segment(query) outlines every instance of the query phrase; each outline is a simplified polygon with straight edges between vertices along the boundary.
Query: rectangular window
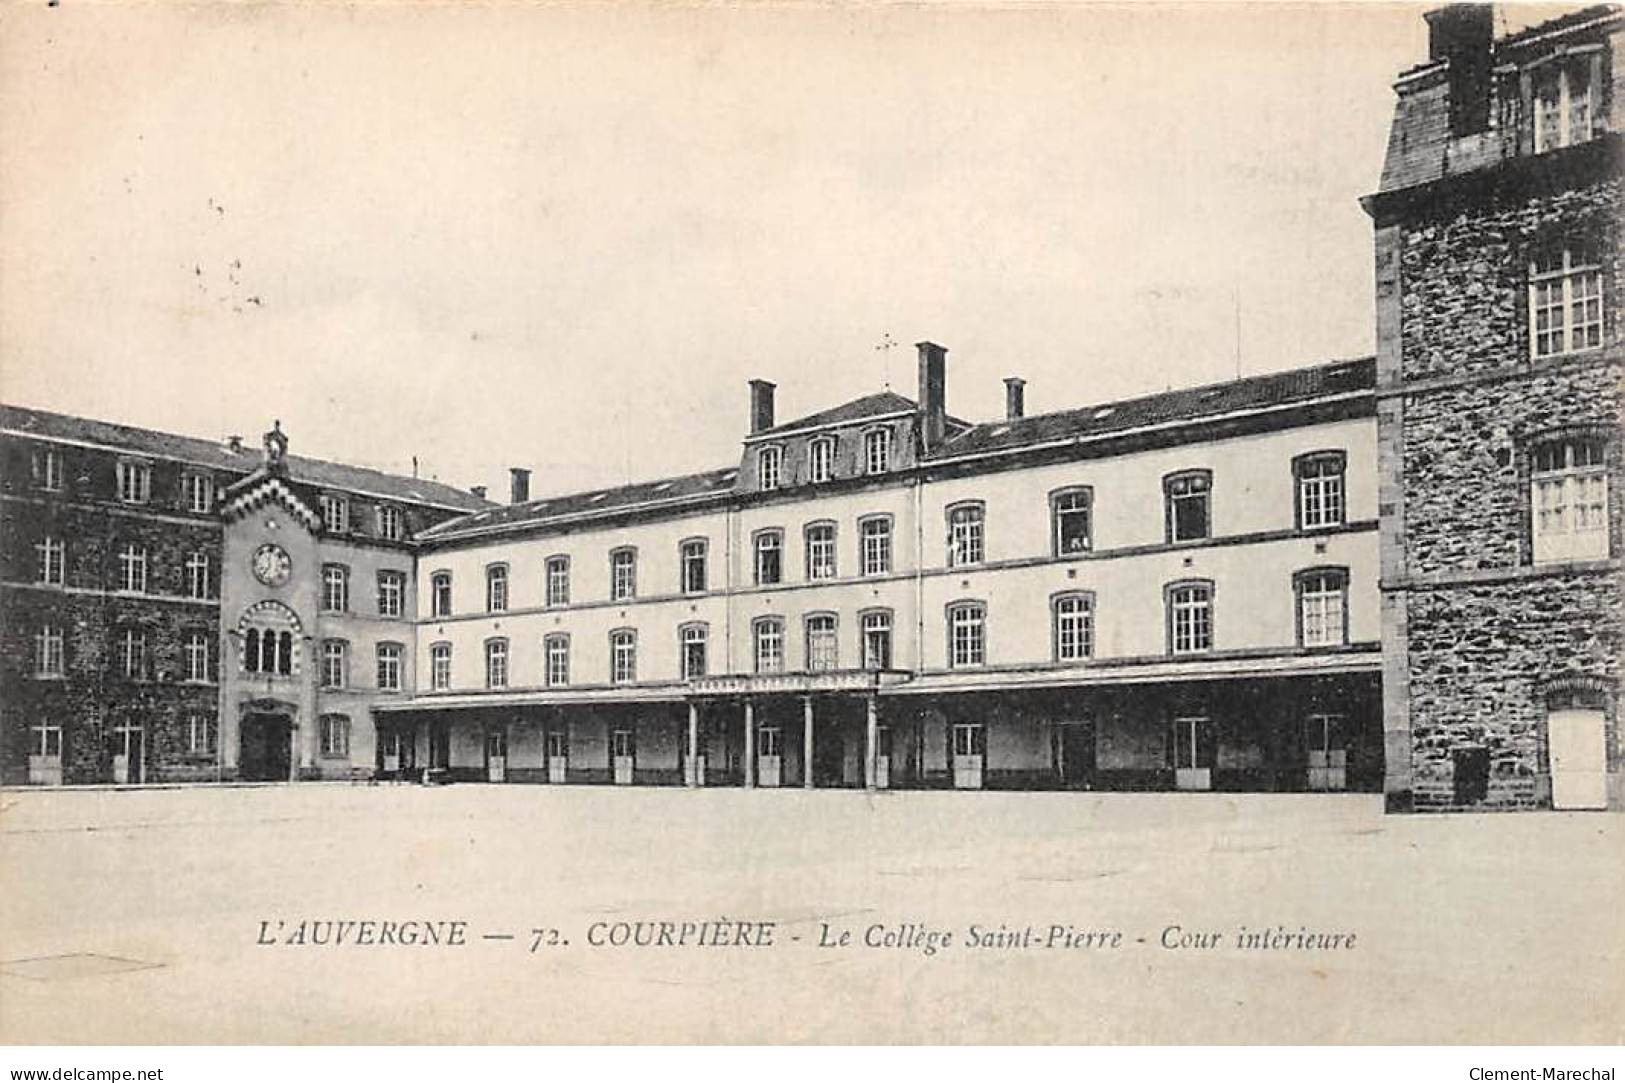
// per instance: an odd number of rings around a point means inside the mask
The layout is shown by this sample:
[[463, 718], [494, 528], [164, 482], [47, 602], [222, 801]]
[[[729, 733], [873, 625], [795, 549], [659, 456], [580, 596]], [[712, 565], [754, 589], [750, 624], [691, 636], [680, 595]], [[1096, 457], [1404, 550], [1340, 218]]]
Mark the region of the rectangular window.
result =
[[703, 539], [692, 539], [681, 544], [680, 563], [681, 592], [686, 593], [704, 593], [707, 589], [707, 542]]
[[503, 639], [494, 639], [485, 642], [485, 667], [486, 687], [492, 689], [506, 688], [508, 684], [508, 642]]
[[963, 505], [949, 510], [949, 527], [948, 562], [950, 568], [981, 563], [984, 558], [984, 512], [981, 505]]
[[754, 641], [755, 672], [760, 673], [778, 673], [783, 671], [783, 654], [784, 638], [782, 621], [775, 618], [758, 620], [754, 626]]
[[782, 576], [782, 532], [775, 530], [765, 530], [757, 533], [754, 540], [754, 580], [757, 585], [770, 585], [780, 583]]
[[833, 476], [833, 466], [835, 443], [833, 437], [818, 437], [809, 443], [809, 480], [815, 484], [829, 481]]
[[629, 683], [637, 680], [636, 655], [636, 635], [633, 630], [624, 629], [611, 633], [611, 679], [613, 683]]
[[1582, 57], [1579, 63], [1551, 63], [1540, 69], [1533, 83], [1534, 146], [1537, 153], [1569, 146], [1588, 141], [1593, 137], [1593, 113], [1588, 59]]
[[323, 643], [322, 662], [322, 687], [332, 689], [339, 689], [347, 687], [347, 644], [337, 640], [328, 640]]
[[864, 436], [865, 450], [865, 471], [870, 474], [885, 473], [890, 467], [892, 433], [890, 429], [882, 428], [868, 431]]
[[949, 649], [949, 663], [951, 667], [974, 666], [985, 664], [985, 608], [979, 603], [960, 603], [950, 607], [948, 617]]
[[195, 599], [207, 599], [212, 596], [209, 557], [206, 553], [197, 552], [188, 556], [185, 566], [187, 592], [189, 597]]
[[64, 637], [62, 627], [46, 623], [40, 628], [35, 637], [35, 672], [38, 677], [61, 677], [64, 672]]
[[116, 465], [116, 475], [118, 495], [121, 502], [133, 504], [146, 504], [150, 498], [151, 469], [148, 463], [121, 459]]
[[1294, 467], [1297, 478], [1297, 503], [1300, 530], [1318, 529], [1342, 525], [1345, 520], [1344, 479], [1345, 471], [1345, 457], [1340, 453], [1322, 453], [1301, 457], [1295, 461]]
[[1211, 476], [1204, 471], [1171, 476], [1165, 480], [1167, 540], [1173, 543], [1209, 538], [1211, 529], [1210, 516]]
[[1052, 513], [1055, 553], [1056, 557], [1088, 552], [1092, 544], [1091, 528], [1092, 492], [1087, 489], [1074, 489], [1057, 493], [1052, 499]]
[[452, 659], [451, 646], [447, 644], [437, 644], [431, 647], [430, 660], [431, 690], [448, 690], [451, 686], [451, 663]]
[[1608, 475], [1605, 443], [1599, 439], [1577, 439], [1545, 442], [1535, 447], [1531, 463], [1532, 539], [1534, 563], [1607, 559], [1610, 551], [1608, 524]]
[[210, 680], [209, 649], [208, 637], [202, 633], [191, 633], [187, 636], [183, 649], [185, 664], [186, 680], [196, 682], [205, 682]]
[[321, 754], [325, 757], [347, 757], [349, 753], [349, 718], [341, 715], [322, 715], [320, 722], [321, 744]]
[[506, 565], [492, 565], [486, 569], [487, 589], [487, 612], [505, 612], [508, 607], [508, 569]]
[[570, 565], [569, 558], [565, 556], [556, 556], [548, 559], [545, 566], [545, 604], [550, 607], [564, 606], [570, 603]]
[[124, 629], [120, 641], [120, 658], [122, 673], [127, 678], [137, 680], [144, 679], [146, 675], [146, 632], [136, 629]]
[[870, 670], [886, 670], [892, 667], [892, 618], [890, 612], [877, 611], [864, 614], [862, 618], [863, 652], [863, 667]]
[[402, 687], [402, 665], [403, 647], [398, 644], [386, 643], [377, 645], [376, 668], [377, 688], [384, 691], [400, 691]]
[[213, 510], [214, 500], [214, 489], [213, 478], [206, 474], [188, 472], [182, 476], [182, 504], [186, 511], [205, 515]]
[[810, 524], [805, 531], [806, 563], [806, 575], [809, 580], [830, 579], [837, 575], [836, 528], [832, 523]]
[[214, 730], [213, 719], [207, 714], [194, 712], [187, 715], [187, 749], [190, 754], [197, 755], [211, 754], [214, 750]]
[[1171, 727], [1169, 756], [1170, 766], [1176, 770], [1208, 769], [1213, 766], [1215, 745], [1212, 721], [1204, 717], [1187, 717], [1175, 719]]
[[563, 633], [546, 636], [544, 644], [545, 660], [545, 683], [549, 686], [565, 686], [569, 684], [570, 674], [569, 637]]
[[120, 549], [120, 589], [127, 592], [144, 593], [147, 588], [147, 552], [144, 546], [134, 543], [127, 543]]
[[985, 727], [979, 723], [959, 723], [952, 726], [952, 754], [956, 757], [969, 757], [986, 756]]
[[862, 575], [890, 574], [892, 550], [891, 520], [886, 517], [864, 518], [860, 523]]
[[63, 487], [63, 461], [60, 452], [55, 449], [40, 449], [33, 454], [33, 469], [35, 484], [41, 489], [47, 491], [61, 491]]
[[636, 594], [636, 552], [631, 549], [619, 549], [611, 552], [611, 600], [624, 600], [634, 598]]
[[449, 572], [441, 572], [433, 575], [431, 581], [431, 608], [433, 617], [449, 617], [452, 612], [452, 578]]
[[758, 728], [756, 750], [759, 757], [782, 757], [782, 728], [777, 726], [762, 726]]
[[377, 512], [378, 518], [378, 532], [380, 537], [387, 540], [397, 541], [402, 539], [404, 535], [402, 512], [400, 508], [390, 505], [380, 505]]
[[634, 731], [625, 729], [613, 730], [611, 736], [611, 756], [616, 759], [631, 759], [635, 757], [635, 740]]
[[31, 736], [29, 746], [30, 755], [52, 758], [60, 758], [62, 753], [62, 730], [60, 726], [48, 724], [37, 724], [30, 727]]
[[681, 631], [682, 669], [682, 677], [689, 680], [707, 675], [708, 631], [705, 625], [685, 625]]
[[349, 607], [349, 569], [341, 565], [325, 565], [323, 571], [323, 610], [330, 612], [347, 612]]
[[1211, 587], [1205, 584], [1186, 584], [1170, 588], [1168, 595], [1170, 643], [1172, 653], [1187, 653], [1209, 650], [1212, 645]]
[[349, 503], [346, 497], [334, 494], [321, 494], [319, 502], [323, 525], [328, 532], [339, 534], [347, 533], [349, 529]]
[[1091, 658], [1093, 651], [1093, 605], [1091, 596], [1081, 594], [1072, 594], [1059, 597], [1054, 602], [1055, 644], [1057, 661], [1077, 661]]
[[1342, 570], [1313, 570], [1299, 575], [1297, 583], [1300, 611], [1301, 642], [1304, 647], [1322, 647], [1342, 645], [1347, 642], [1346, 619], [1347, 576]]
[[758, 465], [759, 487], [764, 490], [778, 489], [782, 480], [782, 449], [778, 447], [766, 447], [758, 451]]
[[378, 607], [379, 615], [385, 617], [402, 617], [405, 609], [406, 574], [400, 571], [384, 570], [377, 573]]
[[808, 616], [805, 623], [807, 642], [807, 668], [809, 672], [819, 672], [832, 671], [838, 668], [838, 647], [837, 624], [835, 616], [827, 614]]
[[1532, 356], [1538, 358], [1599, 347], [1602, 343], [1603, 280], [1600, 259], [1594, 248], [1573, 241], [1569, 247], [1545, 246], [1537, 251], [1530, 264], [1529, 291], [1529, 316]]
[[36, 545], [38, 581], [42, 584], [60, 586], [65, 585], [65, 542], [61, 539], [46, 537]]

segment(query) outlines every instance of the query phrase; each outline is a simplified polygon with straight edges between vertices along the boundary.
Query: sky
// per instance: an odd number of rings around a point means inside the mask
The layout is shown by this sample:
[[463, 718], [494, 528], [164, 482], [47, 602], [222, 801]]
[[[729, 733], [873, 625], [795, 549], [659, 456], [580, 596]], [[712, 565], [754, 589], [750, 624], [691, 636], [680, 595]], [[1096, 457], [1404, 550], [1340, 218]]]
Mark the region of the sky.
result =
[[[1025, 377], [1030, 414], [1373, 351], [1371, 224], [1356, 201], [1376, 186], [1391, 117], [1393, 77], [1427, 56], [1422, 7], [1402, 4], [742, 5], [91, 4], [0, 6], [0, 400], [194, 435], [260, 434], [279, 418], [295, 453], [361, 464], [506, 492], [507, 466], [531, 467], [536, 496], [718, 467], [738, 460], [751, 377], [775, 381], [781, 421], [887, 387], [913, 396], [915, 341], [948, 346], [948, 410], [973, 421], [1001, 415], [1003, 376]], [[1519, 9], [1525, 23], [1554, 10]]]

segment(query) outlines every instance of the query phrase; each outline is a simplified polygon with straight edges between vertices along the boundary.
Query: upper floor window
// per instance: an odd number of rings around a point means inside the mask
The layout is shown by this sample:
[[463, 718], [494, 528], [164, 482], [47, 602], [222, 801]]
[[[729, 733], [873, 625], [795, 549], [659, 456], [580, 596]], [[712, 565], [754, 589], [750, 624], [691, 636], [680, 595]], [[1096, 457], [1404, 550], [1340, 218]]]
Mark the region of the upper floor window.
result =
[[686, 680], [705, 676], [708, 671], [708, 627], [702, 623], [685, 624], [680, 630], [681, 676]]
[[1169, 475], [1164, 479], [1165, 501], [1166, 541], [1173, 543], [1209, 538], [1211, 531], [1211, 473], [1203, 469]]
[[185, 510], [195, 513], [210, 513], [214, 508], [214, 487], [213, 478], [207, 474], [188, 472], [182, 476], [182, 503]]
[[760, 489], [769, 490], [780, 487], [782, 479], [782, 448], [776, 446], [761, 448], [758, 453], [758, 474]]
[[760, 673], [778, 673], [783, 671], [784, 657], [784, 625], [782, 619], [775, 617], [757, 618], [753, 626], [755, 672]]
[[807, 660], [807, 671], [812, 672], [832, 671], [838, 668], [838, 649], [837, 620], [834, 614], [810, 614], [805, 621]]
[[1212, 585], [1204, 580], [1172, 584], [1168, 587], [1166, 598], [1169, 651], [1176, 654], [1206, 651], [1212, 648]]
[[1537, 153], [1585, 142], [1592, 138], [1595, 112], [1591, 80], [1590, 56], [1583, 54], [1574, 59], [1549, 62], [1537, 68], [1532, 81], [1534, 146]]
[[1300, 645], [1306, 647], [1323, 647], [1344, 645], [1347, 641], [1347, 570], [1339, 568], [1318, 568], [1299, 572], [1293, 578], [1298, 601], [1298, 628]]
[[870, 670], [884, 670], [892, 668], [892, 613], [888, 610], [871, 610], [862, 614], [861, 622], [862, 626], [863, 667]]
[[322, 608], [329, 612], [346, 612], [349, 608], [349, 569], [343, 565], [329, 564], [323, 566], [323, 583]]
[[46, 491], [61, 491], [63, 487], [63, 460], [60, 452], [53, 448], [42, 448], [34, 452], [32, 458], [33, 477], [36, 487]]
[[148, 561], [146, 548], [138, 543], [130, 542], [123, 545], [119, 553], [120, 575], [120, 589], [129, 592], [145, 592], [147, 588]]
[[958, 602], [948, 607], [948, 659], [950, 667], [977, 666], [985, 663], [985, 606], [979, 602]]
[[833, 523], [824, 522], [811, 524], [805, 528], [806, 576], [808, 580], [831, 579], [837, 575], [836, 529]]
[[452, 649], [450, 644], [438, 643], [430, 647], [430, 684], [432, 690], [448, 690], [451, 685], [451, 673]]
[[1299, 529], [1309, 530], [1337, 526], [1345, 523], [1345, 455], [1339, 451], [1313, 453], [1297, 457], [1293, 462], [1296, 490], [1296, 507]]
[[452, 614], [452, 577], [450, 572], [436, 572], [431, 579], [431, 611], [433, 617], [446, 617]]
[[380, 643], [376, 649], [376, 677], [377, 689], [385, 691], [399, 691], [402, 687], [402, 665], [403, 647], [398, 643]]
[[212, 596], [209, 555], [202, 552], [194, 552], [188, 556], [185, 565], [186, 586], [188, 597], [195, 599], [208, 599]]
[[183, 645], [183, 655], [185, 667], [185, 679], [194, 682], [205, 682], [210, 680], [209, 651], [209, 638], [204, 632], [192, 632], [187, 635]]
[[1606, 446], [1604, 439], [1583, 437], [1545, 442], [1535, 446], [1531, 462], [1532, 554], [1535, 563], [1608, 558], [1609, 548]]
[[753, 544], [754, 566], [754, 582], [758, 585], [768, 585], [780, 583], [782, 578], [783, 533], [777, 529], [758, 531], [754, 537]]
[[377, 573], [378, 605], [379, 616], [390, 617], [400, 617], [404, 615], [405, 608], [406, 576], [403, 572], [392, 570], [382, 570]]
[[809, 465], [809, 481], [816, 484], [829, 481], [833, 476], [833, 468], [835, 449], [835, 438], [831, 436], [822, 436], [813, 439], [808, 445]]
[[326, 530], [332, 533], [347, 533], [349, 529], [349, 503], [347, 498], [341, 495], [323, 493], [319, 500], [321, 517]]
[[550, 607], [564, 606], [570, 603], [570, 558], [560, 555], [548, 558], [545, 565], [545, 604]]
[[48, 536], [36, 544], [38, 583], [50, 585], [61, 586], [65, 585], [65, 540]]
[[1058, 661], [1077, 661], [1090, 658], [1093, 654], [1094, 608], [1092, 595], [1082, 592], [1059, 595], [1053, 601], [1054, 640], [1055, 656]]
[[1051, 502], [1054, 555], [1064, 556], [1087, 552], [1092, 548], [1092, 492], [1089, 488], [1081, 487], [1058, 491], [1052, 495]]
[[249, 627], [244, 632], [242, 663], [244, 672], [288, 676], [292, 674], [293, 640], [291, 632], [275, 630], [271, 628]]
[[865, 518], [859, 521], [861, 574], [866, 575], [888, 574], [891, 570], [892, 556], [892, 521], [890, 516], [880, 515]]
[[870, 430], [864, 434], [865, 471], [871, 475], [885, 472], [890, 469], [891, 461], [892, 431], [888, 428], [879, 428]]
[[378, 533], [380, 537], [389, 540], [400, 540], [404, 537], [403, 515], [400, 508], [392, 505], [380, 505], [377, 511]]
[[610, 634], [611, 668], [611, 681], [615, 683], [629, 683], [637, 681], [637, 659], [636, 632], [631, 629], [619, 629]]
[[508, 640], [501, 638], [495, 638], [485, 641], [485, 684], [488, 689], [502, 689], [507, 687], [509, 674], [508, 665]]
[[508, 607], [508, 567], [504, 564], [494, 564], [486, 568], [487, 612], [499, 612], [506, 611]]
[[119, 460], [116, 465], [116, 477], [119, 500], [125, 503], [144, 504], [150, 500], [151, 468], [149, 463], [133, 460]]
[[984, 507], [979, 503], [969, 503], [955, 506], [949, 509], [948, 565], [952, 567], [981, 563], [984, 558]]
[[1537, 358], [1599, 347], [1602, 343], [1603, 278], [1600, 259], [1594, 245], [1580, 238], [1570, 238], [1567, 244], [1550, 243], [1537, 247], [1531, 258], [1529, 276], [1529, 318], [1532, 356]]
[[125, 628], [121, 635], [119, 645], [121, 667], [124, 676], [133, 679], [143, 679], [146, 675], [146, 660], [147, 640], [145, 631], [133, 628]]
[[705, 539], [690, 539], [683, 542], [680, 548], [680, 585], [682, 593], [704, 593], [708, 586], [707, 564], [708, 544]]
[[555, 633], [544, 637], [545, 684], [552, 687], [569, 685], [570, 675], [570, 639], [567, 633]]
[[611, 573], [611, 600], [624, 600], [636, 597], [636, 551], [630, 548], [619, 548], [610, 553]]
[[36, 634], [34, 642], [35, 648], [34, 671], [37, 676], [48, 677], [58, 677], [64, 674], [64, 634], [60, 625], [43, 624]]
[[348, 686], [348, 644], [341, 640], [328, 640], [323, 642], [322, 655], [321, 684], [324, 688], [341, 689]]

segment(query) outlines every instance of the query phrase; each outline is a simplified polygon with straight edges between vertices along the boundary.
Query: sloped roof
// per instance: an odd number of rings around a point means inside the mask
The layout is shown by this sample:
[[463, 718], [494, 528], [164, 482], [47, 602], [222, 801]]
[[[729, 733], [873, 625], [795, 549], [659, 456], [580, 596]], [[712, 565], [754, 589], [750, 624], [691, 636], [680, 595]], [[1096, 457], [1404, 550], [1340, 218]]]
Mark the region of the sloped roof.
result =
[[1366, 357], [1151, 395], [1007, 421], [979, 424], [948, 440], [927, 458], [933, 461], [1101, 435], [1168, 422], [1193, 421], [1239, 411], [1312, 400], [1338, 394], [1375, 388], [1375, 357]]
[[[176, 460], [247, 475], [261, 464], [259, 450], [250, 443], [239, 453], [219, 442], [19, 406], [0, 404], [0, 428], [23, 434], [106, 447], [162, 459]], [[426, 479], [412, 478], [334, 462], [291, 455], [287, 457], [290, 477], [305, 484], [366, 493], [403, 501], [470, 511], [492, 506], [489, 502], [457, 487]]]
[[864, 396], [841, 405], [776, 425], [751, 436], [757, 438], [772, 434], [853, 422], [867, 418], [916, 410], [915, 401], [888, 390]]
[[416, 535], [421, 540], [437, 540], [515, 524], [556, 522], [580, 515], [593, 515], [644, 505], [653, 505], [732, 493], [738, 468], [729, 467], [705, 472], [643, 482], [607, 489], [542, 498], [521, 504], [496, 506], [430, 527]]

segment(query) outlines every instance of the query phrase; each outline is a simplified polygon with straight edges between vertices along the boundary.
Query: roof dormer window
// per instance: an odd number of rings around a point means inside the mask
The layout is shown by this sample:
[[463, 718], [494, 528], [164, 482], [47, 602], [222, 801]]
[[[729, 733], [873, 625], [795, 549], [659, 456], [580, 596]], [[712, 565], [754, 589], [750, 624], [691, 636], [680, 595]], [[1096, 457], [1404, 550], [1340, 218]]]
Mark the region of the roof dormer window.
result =
[[782, 480], [782, 448], [775, 446], [761, 448], [758, 454], [758, 475], [759, 487], [763, 490], [772, 490], [780, 487]]

